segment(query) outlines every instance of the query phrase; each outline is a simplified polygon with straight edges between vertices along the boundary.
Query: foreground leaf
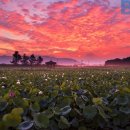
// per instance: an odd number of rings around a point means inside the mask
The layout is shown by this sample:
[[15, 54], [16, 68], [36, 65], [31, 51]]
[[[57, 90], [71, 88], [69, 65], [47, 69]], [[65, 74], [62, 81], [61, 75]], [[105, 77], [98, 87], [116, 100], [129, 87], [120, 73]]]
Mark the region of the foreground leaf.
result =
[[97, 112], [97, 111], [96, 107], [92, 106], [86, 106], [83, 110], [83, 114], [86, 119], [92, 119], [96, 116]]
[[66, 129], [70, 127], [70, 123], [68, 121], [65, 117], [61, 116], [60, 119], [59, 123], [58, 124], [58, 125], [60, 129]]
[[32, 128], [33, 124], [33, 122], [29, 121], [25, 121], [24, 123], [23, 121], [20, 125], [19, 123], [18, 129], [21, 130], [28, 130]]
[[43, 113], [37, 113], [39, 114], [35, 114], [34, 117], [34, 121], [37, 127], [38, 126], [40, 128], [47, 128], [49, 125], [49, 118]]

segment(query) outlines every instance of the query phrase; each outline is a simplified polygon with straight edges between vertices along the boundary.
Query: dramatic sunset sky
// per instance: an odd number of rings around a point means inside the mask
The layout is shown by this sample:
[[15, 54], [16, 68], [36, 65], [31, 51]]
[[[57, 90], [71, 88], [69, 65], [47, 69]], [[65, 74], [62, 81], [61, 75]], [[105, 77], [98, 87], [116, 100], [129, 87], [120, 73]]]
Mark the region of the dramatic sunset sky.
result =
[[101, 63], [108, 59], [119, 57], [119, 58], [130, 56], [130, 15], [121, 14], [121, 0], [0, 0], [0, 56], [5, 55], [10, 56], [17, 49], [21, 54], [25, 53], [29, 55], [33, 53], [37, 55], [45, 55], [59, 57], [70, 58], [87, 61], [94, 63]]

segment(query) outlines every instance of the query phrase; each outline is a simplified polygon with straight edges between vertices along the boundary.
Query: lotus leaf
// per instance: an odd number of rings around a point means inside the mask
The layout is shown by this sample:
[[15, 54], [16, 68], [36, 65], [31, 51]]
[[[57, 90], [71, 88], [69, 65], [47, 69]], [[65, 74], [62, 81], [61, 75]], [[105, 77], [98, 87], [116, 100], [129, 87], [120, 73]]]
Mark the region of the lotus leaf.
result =
[[60, 129], [66, 129], [70, 127], [70, 123], [68, 121], [65, 117], [61, 116], [60, 119], [59, 123], [58, 124], [58, 125]]
[[86, 106], [83, 110], [83, 114], [86, 119], [92, 119], [96, 116], [97, 112], [97, 110], [95, 106]]
[[47, 128], [49, 125], [49, 118], [43, 113], [38, 113], [34, 115], [34, 121], [37, 127], [42, 128]]
[[20, 125], [19, 123], [18, 129], [21, 130], [28, 130], [32, 128], [34, 123], [31, 121], [26, 121], [22, 122]]

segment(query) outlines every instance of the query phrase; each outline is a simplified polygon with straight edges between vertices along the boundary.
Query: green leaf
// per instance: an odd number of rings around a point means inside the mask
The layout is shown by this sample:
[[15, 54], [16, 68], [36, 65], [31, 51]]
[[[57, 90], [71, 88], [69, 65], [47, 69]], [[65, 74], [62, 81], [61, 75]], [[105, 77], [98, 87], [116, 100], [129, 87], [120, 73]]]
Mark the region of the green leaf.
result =
[[59, 130], [59, 128], [57, 122], [53, 120], [51, 120], [49, 126], [51, 130]]
[[59, 108], [62, 108], [66, 106], [70, 106], [70, 105], [72, 101], [72, 99], [68, 97], [64, 97], [62, 98], [58, 98], [57, 101], [58, 104], [57, 104]]
[[43, 113], [37, 113], [39, 114], [35, 114], [34, 117], [34, 121], [37, 127], [38, 126], [40, 128], [47, 128], [49, 125], [49, 118]]
[[19, 115], [23, 114], [24, 111], [23, 108], [14, 108], [11, 113], [14, 114], [18, 114]]
[[4, 111], [8, 106], [8, 103], [5, 101], [0, 101], [0, 112]]
[[82, 99], [86, 102], [90, 101], [89, 100], [88, 97], [87, 97], [83, 95], [81, 95]]
[[33, 112], [39, 112], [40, 110], [40, 106], [38, 102], [33, 103], [35, 104], [31, 104], [30, 108], [32, 111]]
[[0, 130], [7, 130], [8, 129], [7, 126], [4, 121], [1, 121], [0, 124]]
[[80, 126], [78, 130], [86, 130], [88, 129], [84, 126], [81, 126], [81, 128]]
[[52, 97], [56, 97], [58, 94], [58, 90], [54, 90], [52, 94], [51, 92], [51, 95]]
[[105, 113], [102, 107], [98, 106], [98, 110], [100, 115], [107, 121], [108, 121], [109, 116], [105, 114]]
[[18, 129], [21, 130], [28, 130], [32, 128], [33, 124], [33, 122], [29, 121], [26, 121], [22, 122], [20, 125], [19, 123]]
[[116, 100], [117, 100], [117, 104], [120, 105], [127, 105], [129, 101], [128, 97], [126, 96], [118, 96]]
[[67, 115], [69, 112], [70, 114], [71, 108], [70, 106], [65, 106], [65, 107], [60, 109], [60, 112], [62, 116]]
[[61, 84], [60, 88], [63, 89], [65, 87], [66, 83], [65, 81]]
[[60, 108], [58, 107], [54, 107], [53, 110], [54, 114], [56, 115], [60, 115]]
[[76, 104], [80, 107], [78, 108], [82, 108], [81, 109], [85, 107], [85, 104], [82, 98], [81, 97], [77, 97], [76, 100]]
[[74, 118], [71, 122], [72, 126], [76, 128], [79, 126], [79, 122], [77, 118]]
[[19, 126], [19, 124], [21, 121], [21, 116], [20, 115], [15, 113], [16, 114], [13, 113], [8, 114], [4, 115], [2, 120], [5, 122], [6, 126], [11, 127], [16, 127], [18, 124]]
[[130, 88], [126, 87], [125, 88], [124, 86], [123, 91], [130, 93]]
[[78, 109], [74, 108], [74, 110], [78, 115], [82, 116], [82, 114]]
[[83, 114], [86, 119], [92, 119], [96, 116], [97, 112], [97, 111], [96, 107], [92, 106], [86, 106], [83, 110]]
[[121, 107], [119, 110], [124, 113], [126, 114], [130, 114], [130, 108], [128, 107]]
[[16, 107], [22, 107], [23, 102], [22, 98], [13, 98], [13, 101]]
[[92, 99], [93, 103], [97, 105], [102, 104], [102, 98], [94, 98]]
[[60, 117], [60, 118], [62, 122], [63, 123], [69, 126], [70, 125], [67, 119], [63, 116]]
[[23, 107], [24, 108], [29, 107], [29, 103], [28, 99], [19, 98], [15, 98], [14, 100], [13, 98], [14, 104], [18, 107]]
[[58, 124], [58, 125], [60, 129], [66, 129], [70, 127], [70, 123], [68, 121], [65, 117], [61, 116], [60, 119], [59, 123]]
[[24, 108], [29, 107], [29, 100], [24, 98], [23, 100], [23, 104], [22, 104]]
[[54, 112], [50, 109], [48, 109], [42, 112], [42, 113], [46, 115], [49, 119], [53, 117], [54, 116]]

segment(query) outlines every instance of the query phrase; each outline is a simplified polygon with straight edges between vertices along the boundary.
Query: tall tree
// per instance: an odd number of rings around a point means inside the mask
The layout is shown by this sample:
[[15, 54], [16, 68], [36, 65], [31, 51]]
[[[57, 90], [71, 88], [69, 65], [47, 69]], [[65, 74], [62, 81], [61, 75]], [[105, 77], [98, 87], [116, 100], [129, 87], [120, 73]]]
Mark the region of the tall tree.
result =
[[21, 61], [23, 65], [27, 65], [29, 62], [28, 63], [29, 57], [25, 54], [24, 54]]
[[18, 51], [15, 51], [14, 55], [13, 53], [13, 58], [11, 62], [12, 63], [16, 65], [20, 62], [22, 58]]
[[32, 54], [29, 58], [29, 60], [31, 65], [36, 64], [36, 58], [34, 54]]
[[43, 61], [43, 59], [40, 55], [37, 59], [37, 64], [40, 65]]

